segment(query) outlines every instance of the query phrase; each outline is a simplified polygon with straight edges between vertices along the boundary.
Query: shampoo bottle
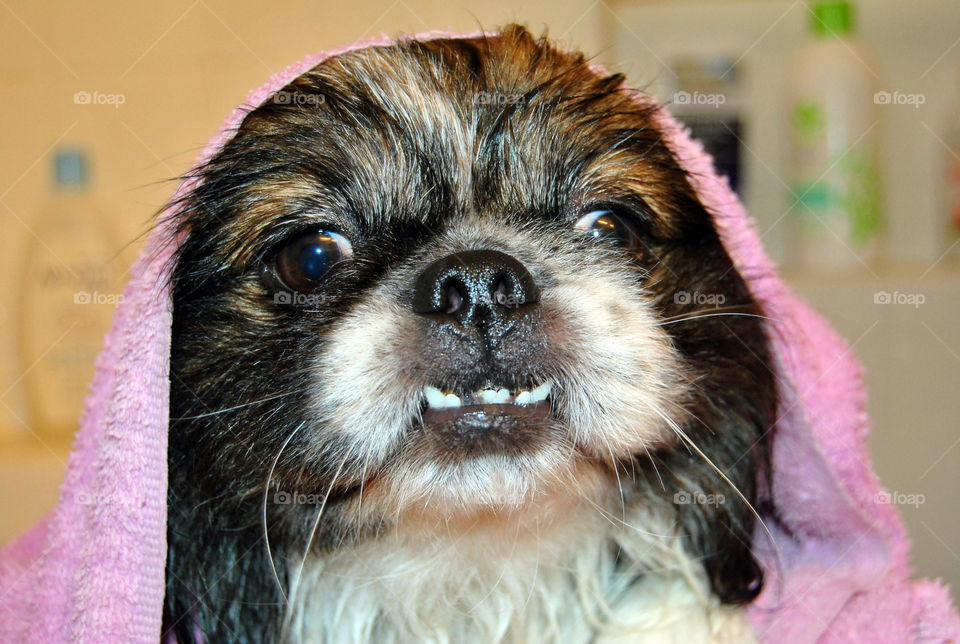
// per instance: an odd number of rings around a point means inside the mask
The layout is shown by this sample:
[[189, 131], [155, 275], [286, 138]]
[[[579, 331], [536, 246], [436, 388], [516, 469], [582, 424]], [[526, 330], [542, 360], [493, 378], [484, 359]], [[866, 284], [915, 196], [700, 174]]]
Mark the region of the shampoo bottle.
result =
[[881, 235], [884, 229], [883, 200], [878, 160], [878, 101], [882, 103], [882, 93], [876, 92], [873, 58], [856, 35], [854, 7], [847, 1], [821, 1], [814, 4], [810, 19], [808, 40], [798, 53], [791, 78], [793, 93], [790, 109], [791, 168], [788, 195], [792, 225], [788, 251], [794, 268], [810, 270], [862, 269], [877, 262]]
[[108, 235], [105, 214], [91, 193], [86, 155], [80, 149], [62, 149], [55, 154], [53, 190], [31, 224], [32, 239], [27, 245], [21, 280], [21, 313], [19, 334], [20, 366], [30, 419], [30, 430], [43, 439], [69, 438], [76, 430], [98, 355], [115, 306], [121, 297], [113, 258], [117, 252]]

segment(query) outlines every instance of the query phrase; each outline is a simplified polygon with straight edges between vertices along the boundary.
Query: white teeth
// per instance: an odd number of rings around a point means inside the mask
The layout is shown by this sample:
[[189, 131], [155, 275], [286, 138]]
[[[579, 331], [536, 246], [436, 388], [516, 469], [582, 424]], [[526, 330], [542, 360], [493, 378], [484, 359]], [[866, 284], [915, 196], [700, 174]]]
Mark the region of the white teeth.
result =
[[429, 386], [425, 386], [423, 391], [427, 399], [428, 406], [432, 408], [441, 409], [461, 406], [461, 399], [453, 393], [445, 394], [435, 387]]
[[461, 407], [461, 401], [459, 397], [454, 394], [450, 393], [444, 397], [444, 405], [446, 408], [457, 407]]
[[432, 408], [445, 408], [445, 396], [438, 388], [427, 386], [423, 388], [427, 399], [428, 406]]
[[547, 399], [552, 388], [553, 380], [549, 380], [534, 389], [530, 392], [530, 402], [539, 402]]
[[548, 380], [532, 390], [521, 389], [514, 395], [506, 388], [479, 390], [462, 398], [452, 393], [445, 393], [436, 387], [425, 386], [423, 390], [429, 408], [437, 409], [454, 408], [466, 405], [485, 404], [505, 404], [528, 405], [545, 401], [548, 397], [554, 384], [552, 380]]

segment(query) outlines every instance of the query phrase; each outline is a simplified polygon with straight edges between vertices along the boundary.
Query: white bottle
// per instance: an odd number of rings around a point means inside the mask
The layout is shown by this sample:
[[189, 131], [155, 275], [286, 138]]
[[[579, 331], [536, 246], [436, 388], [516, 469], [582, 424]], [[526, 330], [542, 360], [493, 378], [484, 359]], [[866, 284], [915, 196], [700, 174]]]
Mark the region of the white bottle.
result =
[[883, 199], [878, 160], [878, 137], [880, 133], [878, 102], [882, 102], [882, 93], [876, 93], [876, 67], [867, 49], [854, 34], [854, 7], [846, 1], [825, 1], [814, 4], [810, 22], [810, 38], [798, 53], [791, 76], [793, 93], [790, 109], [791, 151], [791, 169], [788, 195], [792, 225], [789, 249], [790, 262], [795, 268], [809, 270], [862, 269], [876, 263], [884, 224]]
[[99, 353], [115, 307], [119, 300], [119, 275], [114, 261], [117, 251], [108, 234], [105, 213], [91, 193], [84, 152], [74, 149], [58, 150], [54, 160], [54, 190], [31, 223], [33, 238], [27, 247], [21, 280], [21, 310], [19, 337], [20, 366], [30, 414], [30, 429], [37, 436], [47, 439], [67, 439], [75, 433], [94, 370], [94, 362]]

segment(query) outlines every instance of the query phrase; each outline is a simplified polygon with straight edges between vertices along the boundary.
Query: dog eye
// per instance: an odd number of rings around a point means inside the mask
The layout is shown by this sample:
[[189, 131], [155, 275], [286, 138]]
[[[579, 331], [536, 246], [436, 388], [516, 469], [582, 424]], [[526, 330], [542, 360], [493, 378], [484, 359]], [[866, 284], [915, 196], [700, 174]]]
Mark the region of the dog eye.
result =
[[352, 247], [348, 239], [337, 232], [322, 229], [303, 234], [293, 239], [282, 247], [276, 257], [275, 266], [277, 276], [285, 286], [296, 291], [305, 292], [316, 289], [324, 277], [335, 264], [352, 256]]
[[576, 228], [586, 231], [589, 236], [621, 247], [628, 251], [638, 253], [642, 252], [644, 248], [640, 238], [639, 226], [633, 217], [608, 207], [598, 207], [591, 210], [579, 218], [575, 224]]

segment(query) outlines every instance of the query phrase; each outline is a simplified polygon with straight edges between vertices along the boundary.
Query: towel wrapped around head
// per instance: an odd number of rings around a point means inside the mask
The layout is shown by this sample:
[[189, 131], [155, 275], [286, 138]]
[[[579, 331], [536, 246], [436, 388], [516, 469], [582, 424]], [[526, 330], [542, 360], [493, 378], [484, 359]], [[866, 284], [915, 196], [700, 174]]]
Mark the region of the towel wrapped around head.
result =
[[[770, 338], [780, 399], [772, 456], [771, 507], [778, 521], [767, 521], [774, 542], [760, 527], [753, 543], [767, 576], [764, 591], [746, 610], [762, 641], [774, 642], [943, 642], [960, 638], [960, 624], [946, 588], [936, 581], [911, 581], [908, 557], [910, 544], [894, 505], [877, 502], [883, 492], [871, 465], [866, 441], [869, 428], [861, 368], [846, 345], [817, 314], [790, 292], [765, 254], [753, 225], [725, 179], [717, 174], [708, 155], [663, 108], [657, 116], [674, 154], [691, 178], [699, 198], [713, 216], [723, 244], [770, 320]], [[161, 636], [166, 548], [167, 434], [169, 418], [172, 260], [178, 239], [170, 217], [161, 217], [135, 267], [105, 344], [56, 507], [35, 527], [0, 551], [0, 642], [157, 642]], [[383, 38], [312, 56], [275, 75], [236, 109], [203, 151], [197, 166], [211, 158], [231, 137], [246, 114], [300, 74], [334, 55], [391, 42]], [[186, 179], [177, 195], [189, 192], [195, 179]], [[446, 33], [425, 33], [414, 38], [452, 37]], [[650, 102], [637, 92], [636, 101]]]

